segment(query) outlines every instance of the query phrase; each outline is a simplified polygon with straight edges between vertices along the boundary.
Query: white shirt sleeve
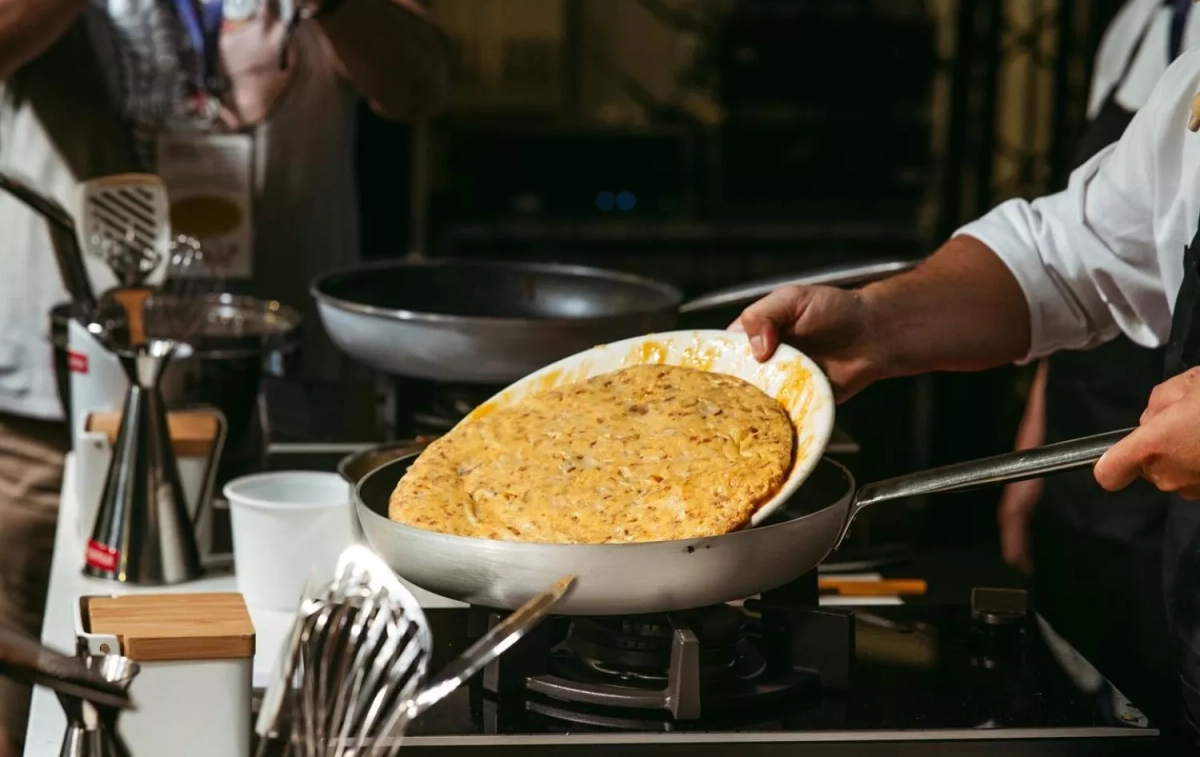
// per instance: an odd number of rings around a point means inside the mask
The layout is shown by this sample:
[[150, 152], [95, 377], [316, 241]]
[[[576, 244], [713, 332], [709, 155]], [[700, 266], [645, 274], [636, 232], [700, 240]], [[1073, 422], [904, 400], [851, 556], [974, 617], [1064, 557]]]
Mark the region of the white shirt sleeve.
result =
[[1190, 102], [1200, 85], [1200, 49], [1180, 57], [1163, 76], [1144, 108], [1140, 110], [1119, 142], [1106, 149], [1072, 173], [1066, 190], [1033, 201], [1011, 200], [955, 233], [976, 237], [994, 251], [1013, 273], [1024, 293], [1030, 310], [1031, 348], [1026, 361], [1060, 350], [1091, 348], [1123, 332], [1133, 341], [1146, 347], [1164, 344], [1169, 334], [1171, 309], [1182, 272], [1182, 252], [1195, 228], [1200, 189], [1200, 135], [1186, 130]]

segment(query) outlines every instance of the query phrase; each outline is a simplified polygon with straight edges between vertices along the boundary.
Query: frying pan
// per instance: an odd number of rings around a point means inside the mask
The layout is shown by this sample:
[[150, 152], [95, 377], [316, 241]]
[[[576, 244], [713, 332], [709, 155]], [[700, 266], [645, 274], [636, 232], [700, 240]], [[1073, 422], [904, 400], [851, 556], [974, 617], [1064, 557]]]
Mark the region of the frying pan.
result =
[[670, 284], [629, 274], [593, 268], [557, 264], [445, 259], [418, 259], [375, 264], [324, 274], [309, 287], [328, 335], [340, 349], [371, 368], [392, 375], [448, 382], [508, 384], [560, 359], [599, 344], [673, 328], [680, 314], [748, 303], [785, 284], [845, 285], [879, 279], [914, 266], [917, 261], [891, 260], [841, 266], [724, 289], [683, 304], [682, 292]]
[[395, 460], [367, 475], [355, 490], [357, 511], [369, 544], [402, 578], [436, 595], [498, 609], [514, 609], [565, 573], [577, 577], [572, 591], [555, 609], [564, 615], [625, 615], [683, 610], [746, 598], [783, 585], [812, 570], [841, 543], [856, 515], [869, 505], [914, 496], [962, 490], [1043, 476], [1092, 464], [1129, 429], [910, 474], [858, 487], [849, 471], [829, 458], [822, 458], [794, 496], [763, 525], [709, 538], [621, 544], [570, 545], [510, 542], [448, 535], [398, 524], [387, 519], [388, 498], [417, 455]]
[[756, 385], [784, 405], [797, 431], [796, 459], [779, 495], [758, 510], [749, 528], [716, 537], [640, 543], [567, 545], [513, 542], [448, 535], [395, 523], [387, 519], [388, 499], [416, 454], [387, 464], [362, 479], [356, 490], [356, 506], [366, 539], [401, 577], [434, 594], [496, 608], [515, 609], [563, 574], [576, 575], [577, 584], [558, 610], [562, 614], [605, 615], [675, 611], [745, 598], [785, 584], [817, 566], [840, 542], [861, 508], [882, 501], [1040, 476], [1094, 462], [1123, 432], [936, 469], [857, 488], [849, 471], [822, 456], [832, 427], [834, 410], [831, 391], [821, 371], [798, 351], [786, 346], [764, 365], [754, 360], [745, 334], [717, 331], [682, 331], [642, 336], [586, 350], [535, 372], [501, 392], [473, 412], [482, 414], [515, 402], [531, 392], [571, 383], [629, 365], [650, 363], [681, 365], [735, 375]]

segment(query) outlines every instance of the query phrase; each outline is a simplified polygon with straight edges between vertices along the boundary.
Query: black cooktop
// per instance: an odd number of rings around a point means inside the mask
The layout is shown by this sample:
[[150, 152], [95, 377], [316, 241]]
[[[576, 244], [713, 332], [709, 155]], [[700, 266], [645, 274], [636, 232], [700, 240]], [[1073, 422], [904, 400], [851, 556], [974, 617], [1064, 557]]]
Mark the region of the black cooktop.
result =
[[[1076, 671], [1077, 661], [1064, 667], [1052, 649], [1053, 640], [1032, 616], [1015, 626], [990, 626], [972, 618], [968, 607], [902, 606], [855, 609], [855, 660], [850, 685], [843, 691], [801, 686], [794, 697], [739, 709], [708, 712], [695, 719], [674, 719], [670, 714], [570, 703], [528, 692], [495, 694], [478, 678], [423, 715], [411, 726], [403, 748], [449, 757], [464, 753], [492, 755], [620, 754], [624, 757], [681, 754], [795, 755], [930, 754], [977, 755], [1014, 754], [1153, 754], [1157, 732], [1110, 687]], [[470, 643], [468, 609], [429, 609], [436, 647], [433, 671], [453, 658]], [[508, 654], [523, 654], [520, 646]]]

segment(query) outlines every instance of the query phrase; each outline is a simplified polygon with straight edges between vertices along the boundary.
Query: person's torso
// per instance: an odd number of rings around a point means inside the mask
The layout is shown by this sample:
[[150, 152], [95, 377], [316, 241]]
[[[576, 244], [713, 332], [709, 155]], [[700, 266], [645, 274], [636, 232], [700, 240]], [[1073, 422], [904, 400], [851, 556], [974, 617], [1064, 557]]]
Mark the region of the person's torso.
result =
[[[1163, 533], [1168, 511], [1168, 497], [1141, 479], [1118, 493], [1103, 492], [1087, 468], [1046, 478], [1033, 525], [1034, 601], [1038, 611], [1156, 721], [1176, 719], [1175, 668], [1163, 586]], [[1075, 150], [1077, 167], [1118, 140], [1177, 52], [1200, 41], [1200, 16], [1189, 7], [1155, 0], [1129, 0], [1107, 31], [1096, 61], [1087, 128]], [[1045, 398], [1045, 442], [1051, 443], [1137, 425], [1152, 389], [1163, 378], [1164, 350], [1140, 347], [1124, 335], [1092, 350], [1060, 352], [1048, 358]]]
[[[1121, 137], [1137, 109], [1143, 105], [1170, 62], [1185, 48], [1200, 42], [1200, 13], [1191, 13], [1191, 1], [1180, 3], [1157, 0], [1132, 0], [1126, 3], [1108, 31], [1097, 57], [1089, 110], [1089, 122], [1075, 153], [1078, 166]], [[1062, 352], [1049, 358], [1046, 391], [1046, 442], [1056, 442], [1136, 425], [1153, 387], [1162, 380], [1163, 350], [1140, 347], [1122, 335], [1094, 350]], [[1103, 492], [1085, 470], [1049, 478], [1044, 485], [1045, 516], [1063, 519], [1069, 526], [1116, 539], [1156, 538], [1161, 531], [1165, 497], [1143, 481], [1116, 495]]]
[[[355, 95], [339, 75], [317, 32], [307, 24], [296, 29], [288, 70], [280, 72], [277, 61], [283, 21], [271, 17], [224, 30], [221, 45], [224, 67], [230, 72], [229, 111], [236, 111], [232, 126], [253, 136], [253, 281], [231, 285], [291, 303], [313, 320], [307, 281], [322, 270], [352, 263], [358, 258], [358, 216], [354, 176]], [[110, 0], [90, 7], [62, 40], [3, 85], [0, 107], [0, 170], [18, 172], [71, 209], [77, 181], [100, 175], [155, 168], [153, 146], [159, 133], [172, 130], [166, 118], [171, 107], [161, 87], [178, 76], [179, 39], [162, 37], [171, 22], [169, 0]], [[9, 197], [0, 197], [0, 228], [6, 229], [0, 276], [0, 412], [59, 418], [48, 333], [48, 309], [66, 299], [43, 222]], [[341, 362], [326, 342], [317, 338], [310, 356], [318, 371], [333, 372]], [[87, 260], [97, 290], [113, 285], [114, 279], [97, 260]], [[86, 88], [79, 82], [81, 70], [93, 73]]]

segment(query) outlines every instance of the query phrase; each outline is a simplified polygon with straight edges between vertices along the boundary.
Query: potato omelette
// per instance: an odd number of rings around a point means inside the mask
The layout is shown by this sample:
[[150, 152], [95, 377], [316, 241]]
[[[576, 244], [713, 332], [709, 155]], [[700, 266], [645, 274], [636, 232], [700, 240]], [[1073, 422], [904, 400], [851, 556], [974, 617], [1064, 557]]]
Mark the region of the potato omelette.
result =
[[670, 365], [637, 365], [568, 385], [535, 392], [508, 406], [474, 414], [428, 447], [407, 471], [389, 500], [389, 516], [394, 521], [429, 530], [472, 537], [539, 543], [601, 543], [653, 541], [719, 535], [740, 528], [782, 485], [792, 465], [795, 430], [782, 405], [756, 387], [734, 376]]

